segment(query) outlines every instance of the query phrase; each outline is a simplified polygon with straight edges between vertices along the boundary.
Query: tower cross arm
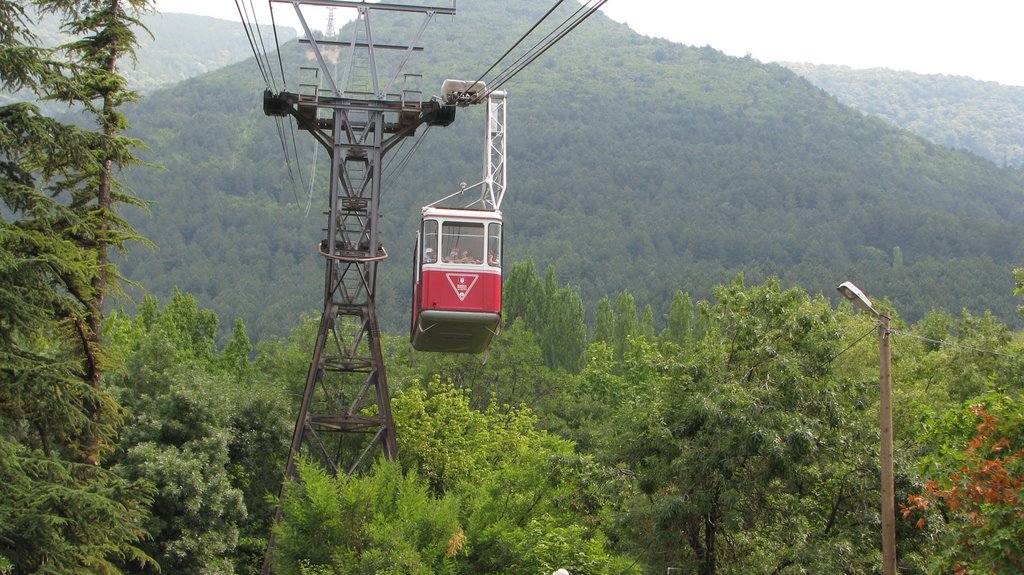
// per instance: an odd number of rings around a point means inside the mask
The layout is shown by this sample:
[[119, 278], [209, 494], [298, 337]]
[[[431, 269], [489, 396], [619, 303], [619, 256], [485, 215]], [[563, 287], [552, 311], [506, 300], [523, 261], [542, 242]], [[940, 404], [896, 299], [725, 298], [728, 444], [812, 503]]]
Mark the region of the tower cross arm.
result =
[[272, 2], [284, 4], [352, 8], [369, 8], [374, 10], [395, 11], [431, 13], [443, 15], [456, 15], [456, 10], [454, 6], [426, 6], [396, 3], [374, 3], [352, 0], [269, 0]]

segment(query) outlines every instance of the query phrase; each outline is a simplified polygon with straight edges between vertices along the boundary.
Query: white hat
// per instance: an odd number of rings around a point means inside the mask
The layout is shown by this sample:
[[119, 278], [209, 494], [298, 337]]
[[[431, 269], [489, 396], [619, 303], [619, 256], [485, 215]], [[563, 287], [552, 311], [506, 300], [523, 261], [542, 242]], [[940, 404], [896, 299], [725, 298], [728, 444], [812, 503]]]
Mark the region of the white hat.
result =
[[554, 571], [552, 575], [569, 575], [569, 573], [566, 569], [562, 568], [558, 569], [558, 570]]

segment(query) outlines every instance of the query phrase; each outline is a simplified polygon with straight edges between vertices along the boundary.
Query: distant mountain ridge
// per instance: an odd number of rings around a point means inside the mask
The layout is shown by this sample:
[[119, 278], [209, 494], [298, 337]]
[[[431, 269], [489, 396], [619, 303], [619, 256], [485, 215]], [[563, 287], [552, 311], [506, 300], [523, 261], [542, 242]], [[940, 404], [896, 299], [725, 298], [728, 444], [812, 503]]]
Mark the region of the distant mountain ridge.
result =
[[[127, 72], [130, 81], [136, 89], [144, 93], [197, 76], [252, 57], [243, 27], [240, 23], [210, 17], [175, 13], [155, 13], [143, 17], [143, 23], [152, 34], [140, 33], [140, 57], [134, 70]], [[296, 38], [296, 31], [288, 27], [277, 27], [277, 34], [282, 43]], [[259, 30], [267, 37], [274, 37], [273, 26], [263, 25]]]
[[[534, 258], [540, 270], [554, 264], [560, 281], [580, 285], [586, 303], [627, 288], [661, 317], [678, 288], [697, 298], [711, 298], [711, 288], [743, 273], [750, 283], [770, 275], [832, 297], [837, 283], [850, 278], [878, 298], [888, 298], [904, 318], [918, 319], [933, 308], [991, 310], [1011, 322], [1017, 315], [1010, 274], [1024, 252], [1024, 188], [1019, 174], [973, 156], [940, 147], [846, 106], [784, 67], [644, 37], [598, 13], [509, 84], [509, 191], [504, 202], [506, 262]], [[321, 304], [323, 264], [314, 248], [323, 236], [325, 199], [322, 152], [310, 217], [305, 215], [305, 191], [289, 187], [289, 168], [310, 175], [314, 144], [308, 134], [298, 133], [299, 166], [286, 165], [274, 120], [262, 114], [262, 87], [252, 59], [154, 92], [129, 114], [135, 134], [151, 146], [146, 159], [165, 167], [163, 171], [136, 170], [129, 180], [141, 196], [153, 200], [152, 217], [131, 216], [134, 223], [161, 248], [153, 254], [137, 248], [121, 265], [124, 272], [163, 298], [175, 287], [189, 291], [226, 321], [243, 317], [255, 337], [287, 331], [301, 312], [317, 312]], [[382, 209], [388, 253], [379, 281], [379, 311], [386, 329], [400, 332], [407, 322], [410, 276], [408, 261], [420, 207], [480, 175], [483, 111], [470, 107], [448, 128], [432, 129], [404, 171], [387, 175]], [[428, 48], [415, 63], [428, 96], [446, 78], [470, 78], [481, 72], [551, 6], [542, 0], [479, 0], [459, 6], [459, 14], [431, 26], [422, 42]], [[304, 51], [292, 43], [283, 59], [294, 72]]]
[[1003, 166], [1024, 170], [1024, 87], [1000, 85], [994, 82], [984, 82], [961, 76], [927, 75], [879, 68], [871, 69], [855, 69], [845, 66], [786, 62], [782, 64], [838, 98], [844, 103], [870, 114], [876, 115], [933, 142], [950, 148], [967, 150]]

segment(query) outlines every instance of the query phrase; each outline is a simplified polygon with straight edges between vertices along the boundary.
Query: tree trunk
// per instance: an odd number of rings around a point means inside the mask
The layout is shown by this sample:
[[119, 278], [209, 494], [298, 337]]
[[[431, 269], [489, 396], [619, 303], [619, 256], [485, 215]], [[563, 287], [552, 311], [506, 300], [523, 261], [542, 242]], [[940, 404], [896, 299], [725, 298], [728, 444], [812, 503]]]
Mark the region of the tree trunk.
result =
[[[95, 228], [97, 271], [91, 282], [92, 291], [87, 306], [89, 333], [87, 356], [87, 379], [99, 396], [103, 386], [102, 346], [104, 322], [105, 296], [108, 288], [111, 215], [113, 210], [114, 158], [102, 158], [96, 192], [96, 207], [98, 220]], [[88, 462], [99, 466], [102, 449], [100, 435], [101, 423], [106, 415], [102, 404], [95, 405], [90, 416], [94, 426], [86, 453]], [[103, 102], [100, 114], [104, 136], [113, 137], [119, 132], [115, 121], [117, 105], [113, 89], [103, 93]], [[115, 75], [119, 55], [116, 45], [111, 45], [104, 68], [107, 73]], [[111, 23], [117, 20], [121, 0], [110, 0], [108, 8]]]

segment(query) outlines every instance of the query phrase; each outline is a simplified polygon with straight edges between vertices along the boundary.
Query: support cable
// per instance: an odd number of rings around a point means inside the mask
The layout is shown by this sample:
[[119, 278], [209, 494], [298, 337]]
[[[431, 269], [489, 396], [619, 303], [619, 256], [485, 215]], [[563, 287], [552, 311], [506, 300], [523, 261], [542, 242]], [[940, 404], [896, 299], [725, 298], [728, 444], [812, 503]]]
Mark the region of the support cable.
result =
[[269, 76], [263, 64], [263, 59], [260, 57], [259, 50], [257, 49], [251, 26], [247, 18], [247, 12], [244, 7], [244, 0], [235, 0], [236, 8], [237, 9], [251, 49], [264, 82], [267, 89], [272, 89], [272, 84]]
[[[285, 131], [283, 124], [283, 118], [276, 118], [276, 123], [278, 134], [289, 175], [289, 180], [296, 203], [300, 203], [299, 192], [304, 186], [302, 182], [301, 172], [297, 174], [292, 161], [293, 151], [297, 164], [298, 156], [297, 151], [295, 151], [295, 143], [294, 133], [290, 131]], [[288, 133], [292, 134], [292, 152], [288, 149]], [[298, 186], [295, 184], [298, 179]]]
[[288, 88], [287, 81], [283, 64], [281, 52], [281, 47], [277, 31], [276, 19], [274, 15], [273, 4], [270, 0], [268, 0], [268, 7], [270, 11], [271, 23], [274, 35], [274, 40], [280, 72], [281, 74], [282, 82], [285, 92]]
[[[600, 0], [592, 6], [588, 0], [587, 4], [582, 5], [574, 13], [559, 24], [542, 39], [499, 73], [492, 79], [486, 82], [486, 89], [475, 96], [470, 103], [478, 103], [484, 100], [493, 92], [500, 88], [578, 26], [607, 2], [607, 0]], [[481, 80], [497, 66], [545, 20], [550, 16], [553, 12], [564, 0], [559, 0], [550, 10], [483, 74], [477, 81]]]
[[947, 340], [937, 340], [913, 334], [909, 332], [905, 332], [894, 328], [890, 328], [890, 332], [936, 345], [955, 348], [963, 350], [972, 351], [977, 353], [1003, 357], [1011, 359], [1019, 359], [1020, 355], [1014, 355], [996, 351], [974, 347]]
[[307, 196], [304, 217], [308, 217], [311, 209], [317, 166], [318, 152], [320, 147], [320, 143], [313, 141], [313, 158], [311, 166], [309, 181], [309, 190]]
[[481, 81], [504, 59], [509, 56], [514, 49], [518, 46], [546, 19], [561, 5], [564, 0], [558, 0], [554, 6], [524, 34], [484, 72], [480, 76], [474, 83], [475, 84]]
[[390, 186], [405, 170], [422, 143], [430, 132], [431, 125], [427, 125], [424, 129], [421, 136], [415, 139], [409, 150], [402, 156], [394, 170], [391, 169], [391, 160], [386, 164], [384, 170], [386, 174], [384, 183]]
[[[269, 90], [277, 91], [277, 81], [259, 25], [253, 0], [234, 0], [257, 65], [263, 78], [265, 87]], [[294, 167], [298, 162], [299, 156], [296, 146], [295, 129], [291, 122], [286, 130], [282, 119], [278, 118], [275, 123], [283, 154], [289, 174], [289, 181], [296, 203], [300, 202], [300, 191], [305, 187], [301, 172]], [[273, 33], [281, 79], [285, 83], [285, 77], [279, 41], [272, 6], [270, 6]]]
[[[274, 76], [273, 71], [270, 67], [270, 58], [267, 54], [266, 45], [263, 41], [263, 35], [260, 31], [259, 26], [259, 20], [256, 16], [256, 9], [251, 0], [234, 0], [234, 4], [239, 8], [239, 13], [242, 17], [243, 24], [250, 23], [247, 28], [252, 39], [249, 44], [256, 44], [258, 38], [259, 50], [256, 59], [260, 61], [260, 68], [265, 67], [266, 72], [265, 76], [270, 77], [267, 86], [274, 91], [279, 91], [277, 86], [278, 82]], [[249, 18], [249, 12], [252, 12], [252, 19]], [[257, 51], [254, 45], [253, 52]], [[248, 1], [248, 8], [245, 7]]]

